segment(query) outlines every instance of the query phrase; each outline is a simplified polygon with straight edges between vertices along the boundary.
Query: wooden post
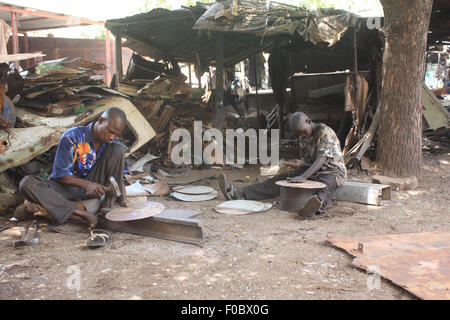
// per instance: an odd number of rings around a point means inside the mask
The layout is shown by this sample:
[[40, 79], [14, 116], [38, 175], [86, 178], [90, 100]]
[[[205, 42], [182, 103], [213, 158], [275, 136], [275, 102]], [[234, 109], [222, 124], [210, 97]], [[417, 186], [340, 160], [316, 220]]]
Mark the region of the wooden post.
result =
[[191, 69], [191, 65], [189, 62], [188, 65], [189, 73], [188, 71], [189, 80], [189, 84], [192, 85], [192, 76]]
[[115, 35], [115, 64], [116, 84], [116, 90], [118, 84], [122, 79], [123, 74], [122, 59], [122, 49], [121, 42], [122, 36], [121, 32]]
[[[256, 97], [255, 95], [257, 106], [257, 125], [258, 133], [261, 128], [260, 127], [260, 104], [258, 92], [258, 86], [257, 67], [257, 55], [255, 55], [254, 58], [254, 69], [253, 67], [255, 82], [255, 89]], [[259, 139], [259, 134], [258, 137]]]
[[[24, 53], [29, 53], [29, 51], [28, 36], [27, 32], [23, 32], [24, 38]], [[25, 68], [29, 68], [30, 66], [30, 59], [26, 60], [25, 61]]]
[[111, 34], [109, 30], [106, 30], [105, 43], [106, 63], [105, 82], [106, 85], [109, 86], [111, 81], [112, 75], [112, 63], [111, 44]]
[[[355, 25], [354, 30], [354, 35], [353, 39], [354, 43], [353, 45], [354, 49], [354, 65], [355, 81], [354, 85], [355, 89], [355, 107], [357, 111], [357, 119], [362, 116], [358, 114], [360, 109], [359, 106], [359, 95], [358, 74], [358, 68], [357, 47], [357, 28]], [[360, 123], [358, 123], [357, 132], [357, 136], [359, 140], [360, 137], [360, 133], [361, 129], [360, 127]]]
[[[19, 54], [19, 48], [18, 29], [18, 21], [16, 12], [11, 12], [11, 16], [12, 34], [12, 40], [13, 54]], [[19, 69], [20, 65], [19, 61], [15, 61], [14, 64], [16, 69]]]
[[215, 102], [215, 124], [217, 129], [221, 130], [223, 127], [224, 113], [223, 96], [224, 92], [223, 69], [224, 60], [223, 43], [223, 32], [217, 32], [216, 35], [216, 79]]

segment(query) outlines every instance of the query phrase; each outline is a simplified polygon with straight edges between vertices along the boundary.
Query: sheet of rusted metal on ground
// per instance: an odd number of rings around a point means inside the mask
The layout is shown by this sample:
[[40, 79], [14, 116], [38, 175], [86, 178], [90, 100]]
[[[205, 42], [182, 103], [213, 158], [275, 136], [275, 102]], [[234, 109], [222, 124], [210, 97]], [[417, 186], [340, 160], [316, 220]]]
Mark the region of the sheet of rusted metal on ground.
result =
[[420, 299], [441, 299], [450, 300], [450, 231], [432, 232], [389, 235], [348, 239], [328, 237], [327, 242], [346, 251], [356, 257], [351, 264], [366, 271], [371, 266], [378, 266], [381, 276], [402, 287]]

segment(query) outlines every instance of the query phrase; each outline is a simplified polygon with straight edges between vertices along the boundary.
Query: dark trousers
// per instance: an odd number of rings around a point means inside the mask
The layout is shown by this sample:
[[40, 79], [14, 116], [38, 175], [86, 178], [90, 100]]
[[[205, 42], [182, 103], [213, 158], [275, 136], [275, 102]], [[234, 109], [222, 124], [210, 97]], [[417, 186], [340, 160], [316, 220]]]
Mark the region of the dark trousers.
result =
[[[74, 212], [78, 207], [71, 201], [78, 201], [88, 199], [84, 189], [73, 186], [63, 185], [52, 179], [45, 179], [39, 176], [25, 176], [21, 181], [19, 185], [19, 189], [24, 195], [27, 200], [33, 203], [39, 204], [45, 208], [58, 224], [64, 223]], [[125, 162], [124, 154], [125, 148], [122, 144], [115, 143], [108, 144], [101, 156], [96, 162], [85, 179], [100, 184], [105, 185], [109, 184], [109, 177], [113, 176], [120, 185], [124, 182], [122, 180]]]
[[[242, 198], [248, 200], [261, 200], [274, 198], [280, 196], [280, 187], [275, 182], [298, 176], [305, 172], [309, 167], [303, 166], [298, 169], [282, 174], [276, 176], [263, 182], [238, 189], [238, 195]], [[316, 195], [322, 200], [322, 205], [318, 212], [323, 213], [330, 203], [332, 199], [333, 193], [337, 186], [336, 177], [330, 174], [315, 174], [308, 179], [326, 184], [326, 187], [317, 191]]]

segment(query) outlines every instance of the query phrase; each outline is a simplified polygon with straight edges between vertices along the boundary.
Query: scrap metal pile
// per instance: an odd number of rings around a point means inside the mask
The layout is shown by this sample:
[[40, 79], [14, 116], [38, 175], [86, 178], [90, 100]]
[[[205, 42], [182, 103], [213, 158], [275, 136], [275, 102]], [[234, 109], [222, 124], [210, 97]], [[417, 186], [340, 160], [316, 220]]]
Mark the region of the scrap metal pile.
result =
[[[118, 83], [118, 91], [129, 96], [133, 102], [153, 127], [157, 134], [150, 143], [148, 150], [141, 151], [142, 155], [147, 151], [152, 154], [160, 156], [162, 164], [167, 167], [173, 167], [170, 157], [173, 146], [177, 143], [170, 140], [173, 131], [179, 128], [187, 129], [194, 137], [193, 125], [195, 121], [202, 121], [204, 130], [211, 128], [214, 116], [212, 107], [204, 98], [204, 92], [202, 88], [195, 87], [191, 84], [186, 82], [187, 78], [182, 72], [177, 62], [172, 61], [164, 63], [147, 60], [138, 55], [134, 54], [129, 65], [125, 78]], [[142, 156], [138, 152], [137, 156]]]
[[105, 66], [78, 58], [77, 59], [63, 58], [62, 59], [43, 62], [22, 73], [24, 84], [23, 90], [20, 93], [20, 100], [14, 105], [32, 109], [36, 113], [43, 116], [57, 116], [73, 114], [80, 114], [86, 111], [85, 108], [86, 103], [98, 100], [111, 93], [106, 88], [102, 88], [103, 82], [103, 76], [95, 74], [95, 71], [105, 70]]

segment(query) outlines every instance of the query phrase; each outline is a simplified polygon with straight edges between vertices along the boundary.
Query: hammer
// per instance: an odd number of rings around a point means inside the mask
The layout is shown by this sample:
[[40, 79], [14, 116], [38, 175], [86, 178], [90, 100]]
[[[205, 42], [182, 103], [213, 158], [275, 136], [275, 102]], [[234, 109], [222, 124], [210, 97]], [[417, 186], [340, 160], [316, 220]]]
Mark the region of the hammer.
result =
[[114, 197], [118, 198], [122, 195], [121, 191], [117, 182], [113, 176], [110, 176], [109, 179], [110, 184], [107, 186], [102, 186], [106, 196]]

